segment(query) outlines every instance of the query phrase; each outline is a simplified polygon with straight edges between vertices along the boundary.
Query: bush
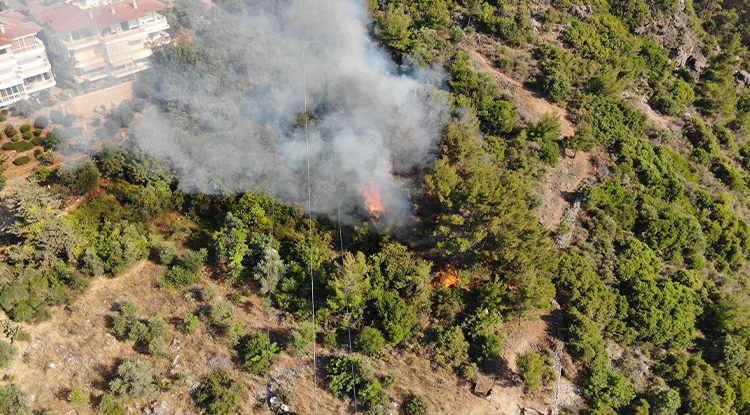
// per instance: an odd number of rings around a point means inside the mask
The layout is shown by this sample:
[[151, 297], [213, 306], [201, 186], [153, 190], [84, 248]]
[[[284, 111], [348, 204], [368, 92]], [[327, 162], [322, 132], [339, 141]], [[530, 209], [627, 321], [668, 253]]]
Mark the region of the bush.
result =
[[198, 317], [191, 313], [188, 313], [183, 320], [183, 331], [187, 333], [195, 333], [199, 321]]
[[102, 397], [99, 406], [99, 413], [103, 415], [121, 415], [126, 412], [123, 406], [117, 402], [112, 394], [106, 393]]
[[530, 350], [522, 355], [517, 355], [517, 364], [519, 372], [525, 383], [525, 388], [531, 390], [535, 389], [541, 386], [541, 381], [545, 371], [543, 358], [534, 350]]
[[69, 127], [73, 125], [77, 120], [77, 116], [74, 114], [68, 114], [63, 117], [63, 118], [60, 123], [63, 127]]
[[4, 415], [31, 415], [32, 411], [28, 401], [27, 395], [23, 390], [12, 384], [0, 388], [0, 413]]
[[8, 367], [15, 357], [17, 353], [17, 350], [15, 346], [5, 341], [0, 340], [0, 368], [4, 368]]
[[38, 157], [39, 163], [45, 166], [49, 166], [55, 163], [55, 156], [53, 152], [49, 150], [44, 150]]
[[[37, 129], [44, 129], [48, 127], [50, 122], [49, 119], [45, 116], [40, 116], [35, 119], [34, 123], [34, 127]], [[61, 112], [60, 115], [62, 115]]]
[[208, 302], [213, 302], [218, 296], [218, 287], [214, 284], [209, 284], [202, 290], [201, 295], [203, 301]]
[[86, 403], [86, 398], [82, 389], [80, 388], [75, 388], [68, 396], [68, 401], [74, 404], [78, 405], [82, 405]]
[[337, 334], [338, 334], [336, 329], [333, 329], [326, 331], [323, 336], [323, 345], [328, 348], [332, 349], [337, 347], [338, 345], [338, 338]]
[[[326, 367], [327, 374], [326, 377], [327, 384], [333, 395], [341, 399], [345, 398], [352, 390], [355, 386], [360, 400], [366, 407], [371, 408], [384, 404], [387, 400], [387, 395], [379, 381], [375, 376], [374, 370], [370, 362], [358, 357], [343, 356], [338, 358], [334, 358]], [[352, 382], [352, 371], [355, 374]]]
[[124, 360], [117, 368], [117, 377], [110, 382], [110, 387], [113, 392], [117, 393], [125, 399], [129, 399], [152, 398], [156, 393], [157, 387], [154, 381], [154, 370], [151, 363], [142, 361], [135, 358], [129, 357]]
[[76, 95], [75, 91], [71, 89], [65, 89], [61, 91], [60, 96], [64, 102], [65, 101], [72, 99], [72, 97]]
[[22, 133], [23, 140], [31, 140], [33, 136], [33, 134], [29, 131]]
[[81, 195], [97, 188], [100, 180], [100, 174], [98, 170], [90, 159], [81, 158], [63, 164], [58, 170], [58, 176], [64, 185], [70, 189], [73, 193]]
[[244, 386], [241, 381], [232, 379], [226, 371], [221, 371], [210, 375], [205, 379], [195, 396], [196, 405], [201, 408], [207, 413], [212, 415], [225, 414], [233, 414], [237, 413], [246, 391]]
[[34, 113], [41, 108], [40, 104], [34, 101], [26, 100], [21, 100], [13, 104], [14, 115], [18, 115], [24, 117], [30, 117]]
[[9, 123], [5, 125], [4, 131], [5, 135], [9, 138], [13, 137], [14, 136], [18, 133], [16, 129], [12, 124]]
[[21, 141], [17, 142], [12, 144], [14, 144], [13, 149], [18, 153], [26, 151], [31, 149], [34, 145], [31, 143], [27, 141]]
[[275, 342], [271, 344], [265, 334], [260, 332], [250, 336], [245, 336], [240, 343], [239, 352], [244, 368], [249, 372], [256, 375], [261, 375], [265, 373], [266, 369], [273, 357], [283, 350]]
[[41, 146], [45, 144], [45, 138], [43, 137], [38, 136], [31, 139], [31, 144], [35, 146]]
[[230, 305], [227, 301], [221, 301], [213, 307], [211, 314], [212, 319], [212, 323], [214, 326], [223, 327], [227, 326], [229, 322], [234, 316], [233, 312]]
[[36, 137], [40, 137], [43, 131], [42, 129], [36, 129], [34, 130], [33, 131], [33, 135]]
[[19, 129], [19, 130], [21, 133], [25, 133], [31, 131], [31, 125], [27, 124], [23, 124]]
[[302, 355], [307, 348], [311, 345], [314, 339], [313, 324], [311, 320], [305, 320], [300, 323], [298, 328], [292, 330], [291, 334], [290, 341], [294, 349], [294, 355], [298, 357]]
[[382, 334], [378, 329], [371, 327], [364, 327], [358, 334], [355, 340], [355, 345], [358, 351], [369, 356], [375, 356], [381, 351], [385, 344], [385, 340]]
[[32, 159], [28, 156], [25, 156], [17, 158], [11, 162], [17, 166], [23, 165], [29, 163], [31, 160]]
[[404, 415], [427, 415], [429, 412], [429, 407], [428, 402], [426, 398], [420, 395], [413, 395], [403, 404]]
[[56, 124], [60, 124], [63, 120], [64, 116], [62, 112], [58, 111], [51, 111], [50, 114], [50, 119], [51, 123]]

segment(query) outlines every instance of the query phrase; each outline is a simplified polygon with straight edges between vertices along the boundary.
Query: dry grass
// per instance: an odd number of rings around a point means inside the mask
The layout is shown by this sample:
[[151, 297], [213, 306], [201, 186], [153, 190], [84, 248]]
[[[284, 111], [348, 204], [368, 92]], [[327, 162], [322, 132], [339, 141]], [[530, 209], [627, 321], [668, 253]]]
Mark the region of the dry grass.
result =
[[[67, 414], [95, 414], [101, 395], [106, 392], [115, 367], [124, 357], [133, 356], [153, 362], [159, 374], [166, 378], [166, 386], [155, 402], [135, 401], [127, 404], [132, 410], [157, 407], [164, 414], [198, 414], [188, 391], [206, 375], [217, 369], [227, 369], [233, 378], [242, 381], [249, 390], [239, 414], [262, 413], [258, 398], [264, 394], [265, 378], [248, 374], [238, 362], [237, 355], [224, 336], [202, 322], [196, 334], [185, 334], [176, 328], [186, 313], [195, 311], [202, 303], [188, 294], [201, 286], [190, 287], [184, 292], [159, 288], [157, 283], [164, 268], [144, 259], [122, 276], [114, 279], [96, 278], [86, 292], [70, 308], [54, 308], [50, 321], [26, 328], [32, 335], [31, 342], [17, 342], [18, 350], [29, 354], [29, 360], [18, 357], [6, 371], [6, 375], [17, 375], [16, 383], [33, 397], [33, 408], [40, 412], [52, 410]], [[431, 368], [429, 361], [407, 350], [387, 349], [374, 363], [379, 374], [396, 376], [396, 385], [391, 391], [390, 413], [397, 414], [404, 399], [414, 393], [426, 396], [432, 404], [433, 414], [517, 414], [519, 405], [538, 406], [544, 403], [537, 397], [524, 396], [518, 387], [496, 384], [493, 402], [475, 395], [468, 389], [456, 387], [457, 377], [453, 374]], [[109, 319], [117, 304], [129, 298], [135, 299], [141, 307], [140, 318], [161, 315], [169, 323], [165, 339], [174, 357], [156, 357], [145, 354], [129, 340], [119, 340], [109, 333]], [[296, 358], [285, 352], [273, 362], [271, 373], [273, 389], [289, 389], [293, 395], [292, 411], [312, 414], [316, 403], [311, 355]], [[510, 334], [503, 350], [507, 357], [545, 339], [545, 323], [541, 320], [513, 323], [508, 329]], [[351, 402], [335, 399], [324, 387], [324, 368], [328, 355], [342, 352], [318, 347], [317, 407], [320, 414], [345, 414], [353, 412]], [[256, 296], [250, 296], [234, 307], [234, 321], [245, 321], [252, 330], [266, 330], [267, 315]], [[271, 336], [285, 342], [293, 325], [272, 309]], [[80, 407], [67, 401], [67, 395], [77, 387], [82, 387], [89, 401]], [[220, 297], [215, 301], [228, 297], [232, 290], [225, 284], [219, 284]]]

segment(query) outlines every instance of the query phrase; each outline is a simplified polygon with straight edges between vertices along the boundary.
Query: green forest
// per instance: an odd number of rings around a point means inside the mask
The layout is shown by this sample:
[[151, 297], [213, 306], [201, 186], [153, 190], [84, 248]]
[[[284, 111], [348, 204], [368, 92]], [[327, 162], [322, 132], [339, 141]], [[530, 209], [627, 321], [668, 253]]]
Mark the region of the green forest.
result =
[[[398, 377], [373, 367], [385, 353], [412, 353], [457, 378], [473, 379], [480, 373], [492, 375], [511, 322], [531, 320], [560, 306], [563, 342], [576, 370], [563, 370], [561, 375], [581, 387], [583, 403], [558, 413], [595, 415], [750, 414], [750, 88], [750, 77], [741, 79], [750, 59], [750, 3], [737, 0], [534, 1], [422, 0], [370, 1], [371, 35], [390, 55], [401, 74], [435, 65], [449, 72], [450, 119], [434, 149], [436, 157], [427, 169], [402, 174], [414, 183], [414, 222], [407, 230], [377, 225], [363, 215], [359, 227], [306, 213], [305, 205], [290, 204], [263, 191], [208, 194], [181, 190], [178, 170], [129, 141], [112, 138], [137, 122], [146, 105], [155, 105], [180, 121], [172, 136], [203, 138], [202, 146], [211, 147], [211, 136], [227, 133], [213, 123], [198, 122], [181, 100], [165, 100], [158, 90], [194, 80], [205, 70], [224, 80], [243, 77], [229, 50], [218, 47], [223, 22], [231, 15], [274, 5], [268, 0], [218, 0], [209, 8], [198, 0], [177, 0], [165, 12], [176, 40], [155, 50], [150, 69], [135, 82], [136, 97], [108, 111], [92, 147], [69, 139], [70, 131], [40, 116], [35, 124], [39, 158], [84, 151], [88, 156], [53, 168], [43, 165], [5, 191], [4, 207], [10, 218], [2, 230], [0, 306], [12, 321], [2, 328], [9, 340], [0, 342], [0, 368], [25, 358], [10, 340], [29, 336], [20, 327], [42, 323], [61, 307], [73, 307], [95, 278], [117, 278], [143, 259], [163, 266], [158, 289], [183, 294], [200, 281], [213, 281], [201, 294], [207, 303], [175, 322], [156, 316], [141, 319], [137, 297], [118, 305], [108, 329], [119, 341], [133, 340], [140, 358], [126, 358], [114, 371], [96, 410], [104, 414], [124, 413], [127, 404], [163, 393], [171, 380], [157, 377], [148, 358], [168, 359], [166, 330], [192, 333], [202, 324], [233, 348], [238, 368], [262, 378], [283, 355], [310, 357], [313, 349], [344, 350], [321, 359], [316, 385], [364, 413], [386, 414]], [[576, 191], [582, 207], [575, 220], [548, 231], [536, 213], [542, 202], [541, 186], [564, 158], [584, 152], [605, 170]], [[564, 110], [576, 133], [563, 138], [560, 114], [548, 114], [534, 122], [524, 121], [513, 101], [489, 74], [476, 71], [471, 40], [482, 38], [494, 46], [491, 64], [495, 70], [523, 80], [523, 86]], [[208, 414], [232, 414], [255, 393], [221, 369], [204, 378], [192, 398], [196, 407]], [[233, 319], [238, 301], [253, 296], [287, 316], [294, 328], [272, 338]], [[551, 350], [519, 354], [517, 364], [526, 394], [557, 382]], [[0, 414], [31, 414], [33, 404], [27, 393], [10, 381], [0, 388]], [[397, 410], [408, 415], [439, 413], [440, 404], [414, 393]], [[299, 119], [321, 119], [326, 108], [321, 104]], [[83, 392], [75, 388], [65, 399], [84, 404]], [[217, 300], [216, 284], [231, 291], [231, 297]], [[440, 283], [448, 273], [459, 279], [454, 285]], [[570, 233], [569, 245], [554, 242]], [[257, 414], [269, 408], [256, 401]], [[685, 27], [673, 27], [678, 15]], [[283, 402], [296, 399], [279, 393]]]

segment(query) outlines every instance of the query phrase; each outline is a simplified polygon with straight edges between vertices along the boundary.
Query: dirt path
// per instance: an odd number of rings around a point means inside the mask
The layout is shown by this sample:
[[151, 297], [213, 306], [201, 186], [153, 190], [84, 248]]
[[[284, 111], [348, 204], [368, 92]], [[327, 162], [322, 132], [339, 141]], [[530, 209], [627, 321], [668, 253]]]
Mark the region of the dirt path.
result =
[[475, 67], [479, 73], [490, 73], [496, 80], [500, 88], [501, 92], [506, 92], [513, 97], [517, 112], [524, 121], [531, 123], [536, 123], [545, 113], [560, 115], [561, 131], [563, 137], [572, 136], [575, 132], [575, 127], [567, 118], [567, 111], [562, 108], [534, 95], [531, 91], [524, 89], [520, 83], [510, 78], [492, 66], [483, 55], [471, 49], [471, 57]]
[[543, 205], [536, 210], [542, 224], [550, 231], [556, 230], [567, 208], [571, 206], [573, 195], [587, 178], [593, 177], [590, 154], [579, 150], [574, 158], [566, 157], [561, 160], [557, 167], [549, 172], [541, 190], [543, 197]]

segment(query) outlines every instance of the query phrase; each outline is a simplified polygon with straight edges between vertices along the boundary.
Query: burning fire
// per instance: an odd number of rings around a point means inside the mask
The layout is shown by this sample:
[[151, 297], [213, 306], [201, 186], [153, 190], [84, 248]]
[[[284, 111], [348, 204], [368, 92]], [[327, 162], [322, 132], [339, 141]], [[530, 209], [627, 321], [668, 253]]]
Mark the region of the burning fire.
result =
[[368, 210], [373, 221], [375, 223], [380, 216], [384, 211], [379, 190], [374, 180], [369, 183], [369, 185], [361, 184], [360, 189], [365, 199], [365, 208]]
[[438, 282], [445, 287], [448, 288], [452, 286], [461, 281], [458, 275], [457, 271], [455, 271], [453, 265], [449, 264], [446, 264], [439, 270], [442, 275], [438, 278]]
[[394, 164], [394, 163], [393, 159], [389, 159], [389, 165], [387, 170], [390, 172], [393, 172]]

